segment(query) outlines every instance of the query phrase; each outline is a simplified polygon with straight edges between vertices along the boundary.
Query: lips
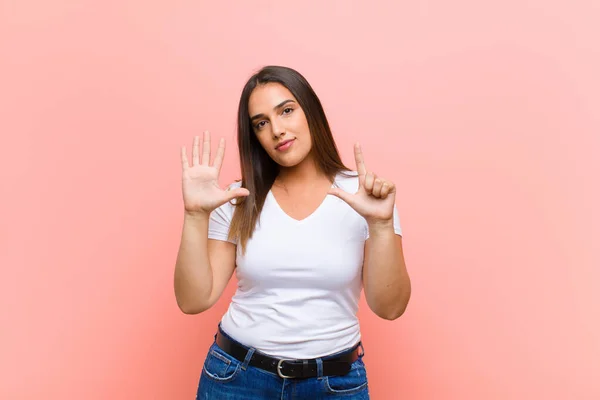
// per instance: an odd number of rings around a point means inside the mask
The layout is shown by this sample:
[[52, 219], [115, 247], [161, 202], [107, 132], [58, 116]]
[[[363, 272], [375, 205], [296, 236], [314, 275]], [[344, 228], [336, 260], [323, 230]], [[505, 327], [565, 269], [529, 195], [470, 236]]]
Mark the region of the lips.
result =
[[285, 148], [289, 147], [289, 144], [295, 140], [296, 139], [289, 139], [279, 143], [276, 147], [276, 149]]

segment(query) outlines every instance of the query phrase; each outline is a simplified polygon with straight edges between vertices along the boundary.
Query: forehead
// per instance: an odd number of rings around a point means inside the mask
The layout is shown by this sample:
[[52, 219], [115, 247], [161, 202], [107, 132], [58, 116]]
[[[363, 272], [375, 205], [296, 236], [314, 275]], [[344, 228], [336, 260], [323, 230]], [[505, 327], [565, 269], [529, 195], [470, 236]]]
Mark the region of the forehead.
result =
[[252, 92], [249, 99], [249, 113], [252, 115], [259, 113], [268, 113], [276, 106], [286, 100], [290, 99], [297, 101], [290, 91], [284, 86], [278, 83], [268, 83], [266, 84], [258, 85]]

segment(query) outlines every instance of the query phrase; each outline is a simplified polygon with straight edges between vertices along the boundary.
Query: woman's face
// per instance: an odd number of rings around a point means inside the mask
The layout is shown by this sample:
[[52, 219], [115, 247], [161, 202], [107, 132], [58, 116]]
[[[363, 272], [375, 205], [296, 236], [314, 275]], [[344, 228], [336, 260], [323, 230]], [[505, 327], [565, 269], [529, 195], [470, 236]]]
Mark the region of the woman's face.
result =
[[260, 143], [272, 159], [283, 167], [292, 167], [297, 165], [307, 158], [311, 151], [312, 143], [310, 132], [305, 114], [293, 95], [286, 87], [278, 83], [268, 83], [255, 87], [249, 99], [249, 114], [254, 131]]

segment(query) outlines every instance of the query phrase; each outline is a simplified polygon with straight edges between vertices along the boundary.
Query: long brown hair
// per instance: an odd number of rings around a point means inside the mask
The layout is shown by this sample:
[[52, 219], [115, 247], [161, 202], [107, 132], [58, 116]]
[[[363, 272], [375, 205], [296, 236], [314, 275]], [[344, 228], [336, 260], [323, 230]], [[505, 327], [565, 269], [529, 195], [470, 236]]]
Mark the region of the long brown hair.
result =
[[306, 116], [312, 141], [312, 150], [317, 167], [332, 181], [337, 173], [351, 171], [342, 162], [323, 108], [319, 99], [307, 80], [299, 73], [291, 68], [280, 66], [265, 66], [250, 78], [243, 89], [238, 108], [238, 140], [242, 181], [241, 187], [247, 188], [250, 192], [249, 196], [236, 199], [236, 205], [230, 227], [229, 235], [230, 239], [236, 238], [245, 253], [247, 242], [251, 237], [264, 204], [267, 195], [279, 172], [279, 166], [268, 154], [260, 144], [254, 132], [249, 115], [249, 99], [252, 92], [257, 86], [269, 83], [278, 83], [286, 87], [295, 97]]

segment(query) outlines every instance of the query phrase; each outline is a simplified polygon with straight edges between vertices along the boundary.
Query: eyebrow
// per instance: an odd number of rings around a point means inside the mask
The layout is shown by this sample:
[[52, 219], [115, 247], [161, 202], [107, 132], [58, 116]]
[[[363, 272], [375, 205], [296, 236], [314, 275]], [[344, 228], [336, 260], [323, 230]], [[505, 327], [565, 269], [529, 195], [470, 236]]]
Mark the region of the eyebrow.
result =
[[[287, 99], [282, 102], [274, 107], [273, 110], [280, 108], [288, 103], [293, 102], [295, 101], [291, 99]], [[256, 119], [260, 118], [265, 117], [265, 114], [260, 113], [262, 114], [257, 114], [253, 116], [252, 116], [250, 120], [253, 121]]]

